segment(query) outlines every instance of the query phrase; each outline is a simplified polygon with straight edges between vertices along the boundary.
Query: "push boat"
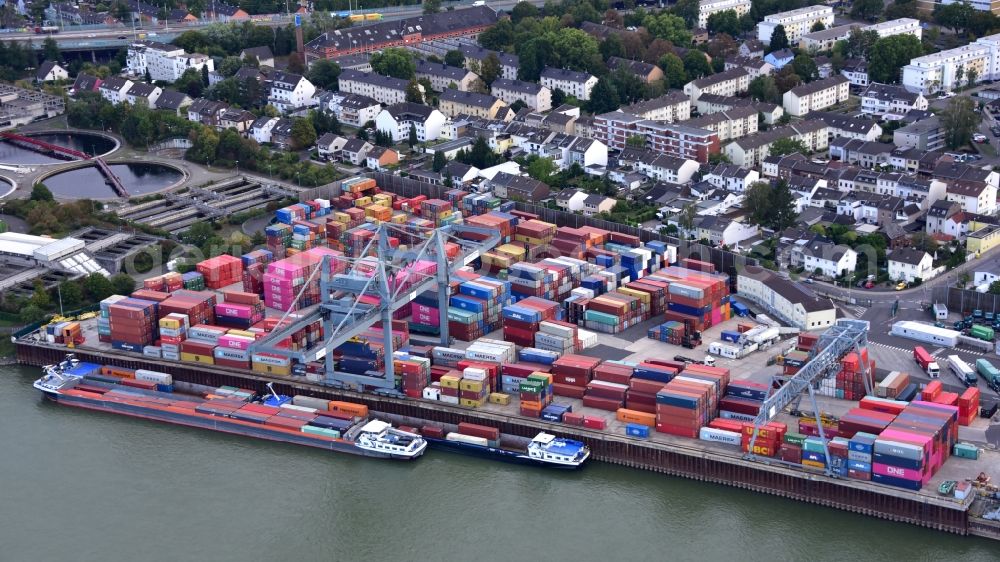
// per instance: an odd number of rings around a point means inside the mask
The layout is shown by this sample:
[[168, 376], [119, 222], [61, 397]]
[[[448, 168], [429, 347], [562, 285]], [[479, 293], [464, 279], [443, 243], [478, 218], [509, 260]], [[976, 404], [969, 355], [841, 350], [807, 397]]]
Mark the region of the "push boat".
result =
[[32, 384], [46, 398], [60, 404], [186, 426], [370, 457], [400, 460], [413, 460], [423, 455], [429, 443], [420, 435], [395, 428], [388, 422], [294, 406], [284, 397], [274, 394], [256, 401], [229, 397], [204, 397], [177, 392], [134, 387], [111, 381], [113, 377], [99, 376], [100, 366], [92, 363], [81, 363], [70, 354], [63, 362], [43, 368], [43, 376]]

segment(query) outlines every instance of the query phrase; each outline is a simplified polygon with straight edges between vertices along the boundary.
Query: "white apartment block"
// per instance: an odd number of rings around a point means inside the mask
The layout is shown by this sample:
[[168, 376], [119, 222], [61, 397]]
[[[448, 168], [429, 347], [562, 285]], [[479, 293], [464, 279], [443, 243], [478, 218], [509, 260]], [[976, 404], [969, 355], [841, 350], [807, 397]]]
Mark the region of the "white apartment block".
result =
[[588, 73], [550, 67], [546, 67], [541, 73], [540, 78], [540, 84], [552, 90], [559, 89], [568, 95], [573, 96], [579, 100], [586, 101], [590, 99], [591, 92], [598, 81], [598, 78]]
[[849, 98], [849, 90], [850, 82], [846, 77], [839, 75], [798, 86], [784, 93], [783, 98], [783, 108], [791, 116], [801, 117], [812, 111], [821, 110], [845, 101]]
[[691, 100], [687, 95], [678, 90], [671, 90], [659, 97], [648, 100], [640, 101], [628, 106], [622, 107], [621, 111], [646, 119], [660, 121], [667, 121], [672, 123], [685, 121], [691, 118]]
[[958, 69], [962, 68], [962, 83], [967, 83], [971, 71], [975, 73], [975, 80], [979, 82], [1000, 78], [1000, 34], [979, 38], [976, 42], [956, 48], [912, 59], [902, 70], [902, 85], [911, 91], [926, 94], [942, 91], [949, 91], [957, 86]]
[[866, 31], [874, 31], [882, 38], [897, 35], [912, 35], [919, 39], [922, 39], [922, 28], [919, 20], [912, 18], [900, 18], [866, 26], [862, 29]]
[[686, 84], [683, 89], [684, 93], [688, 95], [691, 101], [697, 101], [700, 96], [704, 94], [732, 97], [749, 89], [750, 75], [744, 68], [734, 68], [722, 72], [697, 79]]
[[339, 88], [341, 92], [357, 94], [372, 98], [384, 105], [390, 105], [406, 101], [406, 89], [409, 83], [405, 80], [380, 75], [376, 73], [368, 73], [344, 68], [338, 79]]
[[831, 6], [814, 5], [766, 16], [764, 20], [758, 24], [758, 39], [766, 44], [770, 44], [771, 36], [777, 26], [782, 24], [790, 44], [796, 44], [802, 36], [810, 32], [815, 23], [822, 22], [827, 29], [832, 26], [834, 22], [833, 10]]
[[491, 87], [491, 93], [509, 105], [513, 104], [518, 100], [523, 101], [532, 111], [543, 112], [552, 108], [551, 95], [551, 89], [533, 82], [529, 82], [499, 78], [494, 81]]
[[271, 76], [271, 87], [268, 102], [279, 110], [284, 112], [296, 110], [314, 103], [313, 99], [316, 92], [315, 86], [308, 79], [296, 74], [277, 71]]
[[750, 12], [751, 6], [751, 0], [701, 0], [699, 3], [698, 28], [706, 29], [709, 16], [713, 14], [729, 10], [736, 12], [738, 18]]
[[157, 42], [140, 42], [132, 44], [128, 47], [126, 63], [129, 74], [136, 76], [142, 76], [148, 71], [152, 79], [164, 81], [172, 83], [181, 77], [185, 71], [192, 68], [200, 72], [203, 67], [207, 67], [209, 72], [214, 71], [214, 60], [204, 54], [188, 54], [181, 48], [175, 46]]

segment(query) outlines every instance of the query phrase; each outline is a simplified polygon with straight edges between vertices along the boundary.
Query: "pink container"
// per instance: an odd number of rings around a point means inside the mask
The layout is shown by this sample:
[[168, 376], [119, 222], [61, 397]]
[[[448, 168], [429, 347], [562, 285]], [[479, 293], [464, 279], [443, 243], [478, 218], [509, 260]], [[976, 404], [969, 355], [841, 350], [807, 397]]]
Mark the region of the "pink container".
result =
[[711, 321], [713, 325], [717, 325], [721, 323], [722, 319], [722, 313], [721, 308], [717, 307], [713, 307], [711, 311]]
[[438, 313], [438, 308], [429, 306], [421, 304], [413, 303], [413, 312], [414, 316], [419, 315], [431, 315], [436, 316]]
[[215, 313], [218, 315], [233, 317], [244, 319], [249, 319], [253, 316], [254, 308], [248, 305], [224, 303], [215, 305]]
[[911, 444], [918, 445], [924, 448], [925, 453], [929, 452], [931, 447], [932, 437], [927, 435], [891, 429], [886, 429], [879, 434], [879, 437], [891, 441], [898, 441]]
[[434, 326], [440, 326], [440, 317], [436, 314], [413, 314], [413, 321], [420, 324], [424, 324]]
[[881, 463], [873, 463], [872, 466], [873, 473], [917, 482], [923, 482], [926, 476], [922, 471], [911, 469], [893, 466]]
[[254, 340], [243, 336], [226, 335], [219, 338], [218, 342], [218, 346], [232, 349], [247, 350]]

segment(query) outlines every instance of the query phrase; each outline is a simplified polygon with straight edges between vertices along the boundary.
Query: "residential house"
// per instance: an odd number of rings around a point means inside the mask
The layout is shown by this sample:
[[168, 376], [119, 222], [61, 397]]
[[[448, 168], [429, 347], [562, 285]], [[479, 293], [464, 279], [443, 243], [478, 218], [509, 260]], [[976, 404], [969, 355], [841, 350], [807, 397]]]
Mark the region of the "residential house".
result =
[[294, 123], [292, 119], [286, 118], [279, 118], [271, 130], [271, 144], [276, 148], [283, 150], [289, 150], [293, 148], [292, 129]]
[[260, 144], [270, 143], [273, 128], [278, 123], [279, 119], [275, 117], [262, 116], [254, 121], [251, 125], [248, 135]]
[[765, 46], [759, 39], [752, 38], [746, 40], [741, 43], [738, 52], [738, 56], [746, 58], [764, 58]]
[[423, 105], [410, 102], [404, 102], [391, 105], [382, 110], [375, 119], [376, 129], [391, 135], [394, 143], [402, 142], [409, 139], [411, 130], [415, 129], [418, 142], [422, 142], [436, 140], [440, 137], [442, 128], [445, 122], [445, 117], [439, 110]]
[[831, 242], [814, 241], [805, 246], [800, 248], [802, 255], [804, 271], [808, 273], [817, 272], [829, 278], [836, 278], [855, 271], [857, 263], [857, 252], [845, 245], [836, 245]]
[[227, 108], [219, 117], [219, 121], [217, 126], [220, 130], [229, 129], [234, 129], [239, 132], [245, 134], [249, 132], [252, 125], [256, 119], [253, 113], [242, 109], [232, 108]]
[[706, 93], [724, 96], [734, 96], [748, 90], [750, 79], [749, 73], [744, 68], [736, 68], [700, 78], [687, 83], [683, 89], [692, 101], [696, 101], [701, 95]]
[[888, 272], [890, 280], [912, 283], [916, 280], [926, 281], [934, 277], [935, 273], [932, 256], [927, 252], [910, 248], [901, 248], [891, 252], [888, 258]]
[[501, 65], [501, 77], [510, 80], [517, 79], [517, 73], [519, 66], [519, 60], [517, 56], [508, 53], [489, 50], [472, 43], [461, 43], [458, 48], [465, 57], [465, 67], [473, 72], [478, 73], [484, 60], [491, 55], [496, 56]]
[[554, 196], [556, 206], [565, 211], [573, 212], [582, 211], [584, 206], [584, 202], [588, 197], [587, 193], [577, 189], [571, 188], [565, 188]]
[[759, 229], [757, 225], [742, 222], [726, 217], [710, 215], [696, 217], [695, 225], [695, 239], [706, 239], [714, 246], [734, 247], [740, 243], [759, 234]]
[[75, 97], [81, 93], [88, 92], [99, 92], [100, 86], [102, 84], [102, 80], [97, 77], [83, 73], [79, 73], [69, 91], [70, 95]]
[[157, 109], [171, 112], [177, 115], [181, 115], [183, 110], [186, 116], [185, 108], [191, 105], [193, 101], [189, 96], [182, 92], [169, 89], [163, 89], [153, 105]]
[[114, 106], [127, 101], [126, 94], [134, 84], [131, 80], [117, 76], [112, 76], [100, 83], [99, 88], [102, 97], [107, 100]]
[[645, 83], [649, 84], [663, 79], [664, 75], [663, 70], [656, 65], [634, 60], [613, 56], [608, 59], [607, 64], [608, 68], [613, 72], [622, 70], [637, 77]]
[[157, 100], [162, 92], [160, 87], [141, 82], [136, 82], [129, 88], [125, 94], [125, 99], [129, 104], [134, 105], [142, 104], [149, 108], [154, 108]]
[[643, 151], [647, 154], [653, 158], [644, 158], [637, 163], [638, 170], [654, 180], [675, 184], [685, 184], [690, 182], [701, 167], [697, 161], [654, 153], [650, 151]]
[[429, 81], [433, 90], [442, 91], [449, 87], [463, 92], [476, 90], [481, 81], [476, 74], [464, 68], [455, 67], [440, 63], [433, 63], [419, 58], [416, 63], [415, 75], [418, 80], [425, 79]]
[[848, 79], [851, 86], [862, 87], [867, 87], [870, 83], [868, 71], [867, 61], [862, 59], [850, 59], [846, 61], [841, 69], [841, 75]]
[[876, 83], [870, 83], [861, 94], [861, 112], [878, 115], [893, 114], [904, 114], [913, 109], [922, 110], [928, 110], [928, 101], [920, 92], [911, 92], [902, 86]]
[[873, 119], [836, 113], [815, 111], [810, 113], [810, 118], [821, 120], [827, 125], [830, 141], [837, 137], [869, 141], [874, 141], [880, 138], [882, 134], [882, 127]]
[[922, 151], [933, 151], [945, 148], [945, 130], [937, 116], [933, 116], [928, 118], [915, 121], [893, 131], [893, 141], [899, 148], [913, 148]]
[[703, 177], [703, 180], [708, 182], [715, 187], [726, 190], [733, 193], [743, 193], [752, 185], [761, 179], [759, 173], [755, 170], [749, 169], [731, 164], [717, 164], [709, 169]]
[[959, 239], [966, 233], [961, 230], [961, 225], [963, 222], [961, 215], [963, 214], [961, 205], [957, 202], [945, 199], [941, 199], [932, 203], [928, 209], [925, 221], [925, 232], [930, 236], [941, 235], [946, 239]]
[[604, 212], [611, 212], [614, 208], [617, 202], [616, 198], [593, 194], [585, 196], [583, 203], [582, 213], [586, 216], [590, 216], [597, 215]]
[[493, 179], [487, 182], [492, 189], [495, 196], [504, 199], [512, 199], [521, 200], [531, 203], [537, 203], [549, 197], [549, 185], [526, 176], [513, 175], [505, 172], [501, 172], [495, 175]]
[[246, 48], [242, 49], [239, 55], [241, 59], [253, 58], [262, 66], [274, 68], [275, 64], [274, 56], [270, 48], [271, 47], [265, 46]]
[[536, 83], [502, 78], [498, 78], [491, 85], [491, 93], [507, 104], [512, 105], [518, 101], [524, 102], [530, 110], [537, 112], [543, 112], [551, 109], [551, 91], [546, 87]]
[[540, 76], [540, 84], [553, 91], [557, 89], [561, 90], [566, 94], [574, 97], [582, 101], [589, 101], [591, 92], [598, 81], [597, 77], [588, 73], [550, 67], [545, 67]]
[[754, 58], [730, 57], [725, 60], [724, 70], [729, 70], [737, 68], [742, 68], [748, 72], [751, 80], [755, 79], [761, 76], [770, 75], [775, 72], [775, 68], [770, 62], [760, 59]]
[[188, 120], [194, 122], [207, 126], [216, 127], [223, 112], [230, 107], [223, 102], [209, 100], [204, 98], [199, 98], [194, 100], [188, 108]]
[[1000, 245], [1000, 225], [990, 224], [974, 230], [967, 235], [966, 244], [966, 251], [978, 257], [992, 249]]
[[270, 77], [270, 91], [268, 99], [268, 103], [282, 112], [291, 112], [313, 104], [316, 88], [312, 83], [301, 75], [276, 70]]
[[384, 170], [388, 167], [400, 163], [399, 154], [395, 149], [379, 146], [373, 146], [366, 156], [366, 164], [369, 169], [380, 171]]
[[847, 100], [849, 96], [849, 80], [842, 76], [835, 76], [830, 78], [818, 80], [798, 86], [784, 93], [783, 98], [784, 111], [790, 115], [799, 117], [804, 116], [811, 111], [821, 110]]
[[319, 109], [333, 114], [339, 122], [353, 127], [360, 128], [370, 121], [374, 121], [382, 109], [379, 101], [367, 96], [341, 92], [324, 92], [319, 98]]
[[887, 167], [894, 147], [892, 143], [871, 142], [843, 137], [833, 139], [829, 144], [829, 154], [832, 159], [837, 159], [848, 164], [857, 165], [867, 169], [872, 169], [878, 167]]
[[35, 78], [36, 82], [47, 82], [63, 80], [68, 80], [69, 76], [68, 71], [55, 61], [44, 61], [39, 67], [36, 72]]
[[206, 10], [202, 17], [221, 23], [225, 23], [250, 20], [250, 15], [245, 11], [237, 6], [225, 4], [218, 0], [215, 0], [206, 6]]
[[148, 73], [152, 80], [157, 81], [176, 82], [187, 70], [191, 69], [201, 72], [204, 67], [210, 72], [215, 70], [213, 59], [204, 54], [192, 53], [186, 53], [184, 49], [173, 45], [154, 41], [140, 41], [130, 44], [127, 49], [126, 67], [129, 74], [133, 76], [142, 76]]
[[320, 158], [326, 160], [334, 160], [338, 159], [341, 151], [348, 141], [348, 139], [330, 132], [327, 132], [318, 139], [316, 143], [317, 152]]
[[449, 180], [452, 185], [459, 188], [463, 188], [468, 187], [480, 177], [481, 170], [477, 167], [455, 160], [448, 162], [441, 171], [442, 178]]
[[504, 101], [491, 95], [446, 88], [439, 97], [439, 109], [445, 116], [452, 117], [462, 114], [491, 119], [496, 118], [498, 111], [507, 105]]
[[767, 314], [774, 316], [801, 330], [819, 330], [831, 327], [836, 321], [838, 310], [831, 299], [818, 297], [814, 294], [803, 289], [797, 284], [781, 277], [761, 267], [753, 266], [739, 270], [737, 281], [738, 293], [739, 297], [746, 299], [763, 308]]
[[769, 53], [762, 59], [773, 67], [774, 71], [779, 71], [793, 61], [795, 56], [793, 52], [789, 49], [785, 48]]
[[799, 40], [798, 47], [803, 51], [809, 53], [815, 53], [819, 51], [830, 51], [838, 41], [847, 40], [852, 30], [861, 27], [857, 24], [852, 23], [844, 25], [827, 28], [819, 31], [811, 32], [804, 34]]
[[964, 211], [980, 214], [993, 214], [996, 209], [996, 187], [984, 181], [968, 180], [951, 180], [947, 188], [946, 199], [959, 203]]
[[366, 164], [367, 156], [369, 152], [375, 146], [361, 139], [353, 138], [347, 141], [341, 149], [341, 159], [357, 166], [361, 166]]

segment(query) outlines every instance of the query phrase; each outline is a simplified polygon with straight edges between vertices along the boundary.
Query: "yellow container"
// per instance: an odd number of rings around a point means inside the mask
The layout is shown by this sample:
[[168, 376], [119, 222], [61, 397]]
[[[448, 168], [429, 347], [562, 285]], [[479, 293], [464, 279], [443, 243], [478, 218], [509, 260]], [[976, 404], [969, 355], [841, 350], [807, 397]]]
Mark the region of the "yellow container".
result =
[[645, 292], [632, 289], [625, 287], [617, 288], [616, 292], [630, 296], [635, 297], [641, 300], [645, 304], [649, 304], [651, 295]]
[[806, 460], [802, 460], [801, 462], [803, 466], [806, 466], [819, 469], [825, 469], [825, 465], [821, 462], [817, 461]]
[[518, 260], [523, 259], [526, 253], [525, 248], [521, 246], [512, 244], [505, 244], [496, 248], [496, 252], [502, 255], [505, 255]]
[[460, 399], [459, 403], [462, 406], [475, 408], [480, 407], [486, 403], [482, 399], [478, 400], [464, 399]]
[[159, 321], [159, 327], [167, 329], [179, 329], [182, 327], [181, 323], [178, 319], [166, 318], [161, 318]]
[[397, 224], [406, 224], [407, 220], [407, 215], [403, 213], [399, 213], [392, 215], [390, 222]]
[[202, 355], [184, 352], [180, 354], [181, 361], [186, 362], [191, 362], [205, 364], [214, 364], [214, 360], [213, 356], [207, 355]]
[[463, 391], [468, 391], [479, 392], [483, 389], [485, 381], [476, 381], [472, 380], [462, 379], [459, 384], [459, 389]]
[[354, 201], [355, 207], [362, 208], [369, 207], [372, 203], [372, 198], [368, 196], [364, 196], [359, 198]]
[[446, 388], [460, 388], [460, 384], [463, 378], [450, 375], [443, 375], [440, 380], [441, 387]]
[[533, 245], [538, 245], [547, 243], [550, 240], [540, 238], [536, 238], [520, 234], [516, 234], [514, 238], [517, 242], [527, 243]]
[[232, 329], [227, 332], [228, 335], [240, 336], [244, 337], [255, 338], [256, 334], [253, 332], [243, 330]]
[[381, 193], [375, 195], [372, 197], [374, 202], [380, 205], [390, 207], [392, 206], [392, 198], [389, 194]]
[[255, 362], [252, 362], [252, 369], [254, 372], [281, 376], [290, 376], [290, 366], [279, 366]]
[[501, 393], [491, 393], [489, 396], [489, 402], [493, 404], [504, 405], [509, 405], [511, 401], [511, 396], [507, 394]]
[[350, 216], [343, 212], [333, 212], [333, 218], [338, 222], [346, 224], [350, 223]]

